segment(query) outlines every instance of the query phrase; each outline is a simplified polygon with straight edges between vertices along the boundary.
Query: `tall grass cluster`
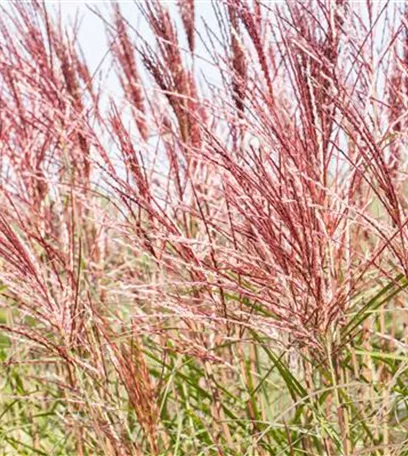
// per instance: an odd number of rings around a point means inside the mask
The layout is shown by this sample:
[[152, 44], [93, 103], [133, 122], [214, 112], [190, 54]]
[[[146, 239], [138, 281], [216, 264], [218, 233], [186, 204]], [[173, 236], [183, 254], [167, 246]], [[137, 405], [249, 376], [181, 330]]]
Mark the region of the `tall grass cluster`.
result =
[[[0, 454], [7, 456], [151, 456], [408, 455], [408, 160], [408, 8], [402, 3], [369, 1], [357, 3], [340, 0], [213, 0], [202, 15], [194, 0], [136, 2], [133, 17], [124, 16], [119, 2], [102, 9], [91, 3], [89, 12], [104, 24], [108, 49], [100, 68], [90, 71], [79, 37], [79, 21], [68, 29], [50, 4], [36, 0], [1, 6], [0, 25]], [[115, 77], [116, 92], [107, 88], [106, 76]], [[138, 25], [140, 20], [151, 30], [147, 36]]]

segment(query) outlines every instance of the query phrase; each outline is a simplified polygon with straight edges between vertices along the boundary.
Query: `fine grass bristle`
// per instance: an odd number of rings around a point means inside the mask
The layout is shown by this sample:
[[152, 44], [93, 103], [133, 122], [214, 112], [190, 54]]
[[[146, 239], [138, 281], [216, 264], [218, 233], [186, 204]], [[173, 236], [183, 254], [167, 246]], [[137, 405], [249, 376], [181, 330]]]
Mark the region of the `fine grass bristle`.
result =
[[408, 19], [406, 5], [388, 2], [221, 0], [213, 2], [147, 0], [130, 6], [113, 2], [105, 9], [90, 5], [86, 12], [105, 26], [107, 51], [95, 70], [82, 46], [79, 19], [67, 28], [62, 13], [46, 2], [34, 0], [0, 6], [0, 358], [0, 455], [157, 456], [303, 456], [408, 456], [408, 232], [407, 169]]

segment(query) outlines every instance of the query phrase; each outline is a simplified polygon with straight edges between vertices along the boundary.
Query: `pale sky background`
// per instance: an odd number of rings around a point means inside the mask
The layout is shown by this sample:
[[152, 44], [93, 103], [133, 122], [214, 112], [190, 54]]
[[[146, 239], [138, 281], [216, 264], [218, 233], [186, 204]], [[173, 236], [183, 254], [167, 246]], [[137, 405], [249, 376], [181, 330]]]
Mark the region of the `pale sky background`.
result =
[[[90, 10], [98, 9], [106, 19], [110, 16], [111, 6], [110, 0], [89, 1], [79, 0], [45, 0], [50, 10], [61, 11], [61, 17], [68, 27], [77, 13], [81, 19], [79, 41], [85, 55], [87, 63], [91, 71], [96, 70], [106, 54], [107, 48], [106, 30], [102, 20]], [[154, 39], [149, 27], [144, 21], [134, 0], [123, 0], [118, 2], [125, 17], [142, 35], [148, 42]], [[214, 14], [211, 0], [196, 0], [196, 24], [200, 30], [201, 17], [214, 29], [218, 28]], [[177, 18], [176, 24], [180, 41], [188, 48], [180, 18], [177, 1], [162, 1], [167, 4], [173, 18]], [[210, 71], [209, 65], [198, 61], [196, 69], [205, 72], [207, 77], [217, 83], [217, 76]], [[106, 80], [107, 88], [114, 92], [117, 88], [117, 81], [112, 71], [110, 77]], [[205, 48], [197, 37], [196, 42], [196, 54], [203, 56], [207, 54]], [[0, 0], [0, 4], [6, 4], [5, 0]]]
[[[44, 0], [50, 10], [60, 11], [64, 22], [68, 27], [77, 13], [81, 19], [79, 42], [85, 54], [87, 64], [92, 72], [97, 68], [107, 52], [107, 43], [105, 26], [100, 18], [89, 9], [98, 9], [105, 18], [109, 17], [111, 9], [111, 0]], [[143, 0], [118, 0], [125, 18], [149, 41], [153, 40], [152, 32], [141, 16], [136, 3], [143, 3]], [[217, 33], [218, 25], [214, 14], [212, 2], [216, 3], [221, 0], [195, 0], [196, 6], [196, 27], [205, 37], [205, 33], [201, 18]], [[160, 0], [167, 4], [172, 16], [177, 19], [176, 24], [180, 41], [187, 48], [183, 27], [180, 19], [179, 10], [176, 0]], [[198, 59], [196, 63], [196, 70], [204, 73], [206, 78], [215, 84], [219, 81], [219, 77], [209, 64]], [[200, 39], [196, 36], [196, 52], [199, 56], [208, 57], [206, 50]], [[108, 89], [115, 91], [117, 82], [112, 73], [107, 81]], [[268, 4], [286, 3], [288, 0], [263, 0]], [[379, 6], [384, 4], [386, 0], [371, 0], [372, 4]], [[353, 0], [348, 3], [363, 5], [367, 0]], [[0, 0], [1, 5], [8, 5], [10, 0]], [[23, 3], [30, 3], [30, 0], [16, 0]], [[398, 3], [408, 3], [408, 0], [404, 0]], [[399, 1], [392, 0], [393, 5]], [[364, 6], [362, 12], [364, 16]]]
[[[85, 55], [85, 59], [92, 73], [96, 70], [106, 55], [108, 49], [106, 34], [106, 27], [101, 19], [90, 9], [97, 9], [107, 20], [111, 12], [111, 0], [105, 0], [45, 0], [49, 10], [60, 11], [62, 20], [68, 28], [77, 13], [81, 19], [79, 41]], [[148, 41], [153, 42], [154, 37], [149, 27], [145, 22], [134, 0], [122, 0], [118, 2], [127, 21]], [[219, 37], [219, 29], [212, 5], [222, 0], [196, 0], [196, 27], [205, 39], [206, 33], [202, 24], [202, 18]], [[103, 73], [106, 79], [103, 80], [103, 93], [107, 99], [121, 93], [115, 71], [108, 71], [110, 61], [108, 57], [102, 67]], [[198, 58], [195, 62], [195, 70], [201, 80], [204, 76], [206, 81], [220, 87], [220, 73], [210, 64]], [[176, 0], [167, 1], [161, 0], [168, 6], [173, 18], [177, 18], [176, 25], [180, 42], [187, 48], [186, 40], [179, 13], [179, 9]], [[203, 57], [208, 57], [205, 47], [197, 35], [196, 40], [196, 54]], [[365, 5], [365, 0], [360, 1], [350, 1], [349, 3], [361, 8], [361, 18], [365, 21], [367, 17], [367, 11]], [[371, 0], [378, 14], [386, 0]], [[289, 0], [264, 0], [266, 4], [285, 4]], [[384, 14], [376, 28], [381, 32], [384, 22]], [[8, 5], [8, 1], [0, 0], [0, 5]], [[389, 3], [393, 5], [399, 2], [393, 1]], [[122, 116], [126, 117], [126, 113], [122, 112]], [[221, 91], [220, 96], [224, 97]], [[142, 70], [141, 65], [138, 70]], [[404, 2], [408, 4], [408, 0]]]
[[[111, 60], [106, 56], [108, 49], [106, 26], [102, 19], [91, 10], [98, 10], [107, 21], [111, 15], [112, 10], [110, 1], [85, 1], [45, 0], [50, 12], [54, 11], [61, 16], [63, 22], [69, 30], [77, 14], [80, 20], [80, 26], [78, 39], [85, 56], [85, 60], [92, 74], [96, 69], [100, 68], [104, 77], [102, 81], [104, 100], [108, 101], [111, 96], [114, 100], [116, 94], [122, 94], [114, 69], [109, 66]], [[150, 28], [143, 18], [135, 1], [120, 1], [121, 11], [128, 22], [149, 42], [154, 43], [154, 36]], [[204, 28], [201, 24], [201, 17], [215, 32], [218, 28], [212, 4], [209, 0], [202, 1], [196, 0], [196, 25], [199, 31], [205, 36]], [[203, 74], [206, 80], [216, 85], [220, 84], [220, 75], [210, 64], [197, 58], [195, 65], [196, 72]], [[180, 42], [187, 50], [188, 46], [181, 20], [178, 6], [175, 1], [164, 1], [167, 5], [173, 18], [176, 22], [177, 34]], [[196, 53], [201, 56], [208, 57], [205, 47], [197, 36], [196, 38]], [[152, 138], [152, 148], [157, 149], [156, 139]], [[128, 113], [122, 110], [122, 118], [127, 119]], [[116, 146], [111, 143], [111, 154], [116, 150]], [[143, 69], [141, 64], [139, 70], [143, 76]], [[131, 39], [135, 37], [131, 31]], [[101, 60], [105, 63], [100, 66]], [[1, 5], [5, 2], [0, 0]]]

